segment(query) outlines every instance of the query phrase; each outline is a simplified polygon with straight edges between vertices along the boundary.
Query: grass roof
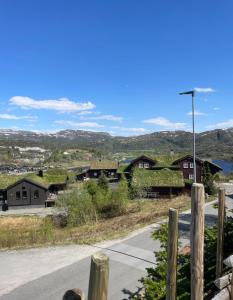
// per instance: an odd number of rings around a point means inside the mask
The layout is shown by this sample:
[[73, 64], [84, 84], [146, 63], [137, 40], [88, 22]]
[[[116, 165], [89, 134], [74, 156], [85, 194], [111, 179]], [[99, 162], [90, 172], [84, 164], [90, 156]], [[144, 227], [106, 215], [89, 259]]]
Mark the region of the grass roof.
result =
[[34, 173], [28, 173], [30, 174], [18, 175], [12, 175], [0, 174], [0, 189], [5, 189], [9, 186], [14, 184], [18, 181], [25, 178], [28, 179], [29, 179], [38, 184], [48, 188], [50, 184], [62, 184], [66, 182], [67, 175], [70, 179], [69, 173], [62, 175], [55, 175], [47, 173], [44, 173], [43, 177], [41, 177]]
[[178, 170], [173, 170], [167, 169], [157, 170], [135, 169], [133, 173], [132, 182], [132, 186], [137, 187], [145, 188], [150, 187], [184, 187], [185, 185], [182, 171]]
[[111, 169], [118, 169], [118, 162], [116, 161], [105, 160], [102, 160], [98, 161], [92, 161], [90, 165], [90, 169], [92, 170]]

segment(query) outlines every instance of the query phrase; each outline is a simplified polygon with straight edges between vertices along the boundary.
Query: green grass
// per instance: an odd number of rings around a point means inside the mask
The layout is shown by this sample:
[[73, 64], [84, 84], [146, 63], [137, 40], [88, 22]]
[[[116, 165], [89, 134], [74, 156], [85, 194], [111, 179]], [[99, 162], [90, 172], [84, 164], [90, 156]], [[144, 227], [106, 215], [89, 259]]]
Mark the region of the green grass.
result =
[[138, 169], [138, 168], [134, 170], [132, 180], [132, 186], [137, 188], [138, 187], [144, 188], [153, 187], [185, 187], [184, 182], [183, 175], [182, 171], [172, 170], [167, 169], [157, 170], [152, 170]]
[[8, 216], [0, 217], [0, 249], [13, 249], [37, 247], [56, 245], [61, 245], [73, 243], [82, 244], [90, 244], [104, 240], [122, 237], [132, 231], [167, 217], [169, 208], [172, 207], [181, 211], [190, 207], [190, 198], [182, 196], [177, 198], [152, 201], [146, 200], [140, 200], [130, 201], [124, 214], [116, 217], [99, 219], [80, 226], [59, 228], [55, 226], [50, 218], [45, 218], [25, 216]]

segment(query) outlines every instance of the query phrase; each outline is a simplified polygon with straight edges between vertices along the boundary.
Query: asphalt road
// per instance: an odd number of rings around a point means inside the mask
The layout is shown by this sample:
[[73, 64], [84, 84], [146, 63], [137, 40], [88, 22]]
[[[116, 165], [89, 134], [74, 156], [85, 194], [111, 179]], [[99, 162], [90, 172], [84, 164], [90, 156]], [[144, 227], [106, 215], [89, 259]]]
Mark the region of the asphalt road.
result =
[[[140, 285], [138, 281], [142, 276], [146, 274], [145, 268], [155, 265], [155, 257], [153, 251], [159, 250], [160, 246], [158, 241], [151, 240], [151, 233], [154, 229], [155, 225], [148, 227], [135, 235], [116, 242], [104, 243], [84, 248], [77, 246], [55, 247], [50, 250], [44, 249], [3, 252], [0, 253], [1, 268], [0, 277], [0, 295], [2, 300], [25, 300], [29, 299], [40, 300], [56, 300], [61, 299], [66, 290], [71, 288], [78, 287], [82, 289], [87, 295], [90, 260], [90, 255], [99, 250], [103, 251], [110, 257], [110, 272], [109, 299], [114, 300], [118, 300], [129, 299], [131, 293], [135, 292]], [[179, 230], [182, 243], [185, 244], [189, 243], [190, 213], [186, 212], [179, 215]], [[215, 224], [217, 211], [212, 204], [208, 204], [205, 211], [206, 217], [206, 225]], [[233, 200], [227, 197], [227, 205], [229, 209], [233, 209]]]

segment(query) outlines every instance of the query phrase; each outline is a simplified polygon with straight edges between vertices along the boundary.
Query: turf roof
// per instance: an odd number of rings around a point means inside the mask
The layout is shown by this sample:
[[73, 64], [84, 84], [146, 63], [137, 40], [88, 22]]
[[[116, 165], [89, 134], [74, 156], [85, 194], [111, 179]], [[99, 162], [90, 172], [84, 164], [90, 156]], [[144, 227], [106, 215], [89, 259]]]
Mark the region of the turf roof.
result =
[[135, 169], [133, 173], [132, 182], [132, 186], [137, 187], [147, 188], [148, 187], [184, 187], [185, 185], [182, 171], [178, 170], [173, 170], [167, 169], [157, 170]]
[[90, 170], [105, 170], [110, 169], [108, 170], [114, 169], [118, 169], [118, 162], [116, 161], [105, 160], [102, 160], [98, 161], [92, 161], [90, 165]]
[[9, 186], [14, 184], [18, 181], [25, 178], [31, 180], [36, 183], [43, 186], [48, 188], [50, 184], [62, 184], [66, 182], [67, 175], [53, 175], [44, 173], [44, 176], [42, 177], [39, 176], [34, 173], [28, 173], [30, 174], [22, 175], [12, 175], [0, 174], [0, 189], [5, 189]]

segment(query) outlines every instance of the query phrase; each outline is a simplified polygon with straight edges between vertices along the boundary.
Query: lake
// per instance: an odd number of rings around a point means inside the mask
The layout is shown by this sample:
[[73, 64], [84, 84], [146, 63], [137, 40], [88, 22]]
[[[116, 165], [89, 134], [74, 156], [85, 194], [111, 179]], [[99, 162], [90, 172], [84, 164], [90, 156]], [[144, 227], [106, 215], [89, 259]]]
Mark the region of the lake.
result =
[[214, 163], [218, 165], [223, 169], [223, 173], [226, 175], [232, 172], [233, 172], [233, 162], [229, 161], [221, 160], [213, 160], [213, 164]]

